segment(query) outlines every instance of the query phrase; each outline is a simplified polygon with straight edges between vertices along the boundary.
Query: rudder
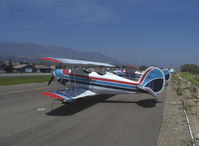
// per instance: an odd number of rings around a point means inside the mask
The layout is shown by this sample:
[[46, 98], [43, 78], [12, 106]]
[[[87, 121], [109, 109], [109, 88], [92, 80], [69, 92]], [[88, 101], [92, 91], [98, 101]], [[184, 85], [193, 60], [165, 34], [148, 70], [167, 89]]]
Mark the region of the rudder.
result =
[[145, 92], [147, 92], [154, 96], [155, 96], [163, 90], [164, 88], [165, 79], [164, 74], [161, 69], [160, 69], [156, 67], [151, 67], [149, 68], [144, 72], [139, 81], [139, 83], [138, 88]]
[[163, 69], [163, 72], [165, 76], [165, 79], [166, 81], [170, 79], [170, 71], [167, 69]]

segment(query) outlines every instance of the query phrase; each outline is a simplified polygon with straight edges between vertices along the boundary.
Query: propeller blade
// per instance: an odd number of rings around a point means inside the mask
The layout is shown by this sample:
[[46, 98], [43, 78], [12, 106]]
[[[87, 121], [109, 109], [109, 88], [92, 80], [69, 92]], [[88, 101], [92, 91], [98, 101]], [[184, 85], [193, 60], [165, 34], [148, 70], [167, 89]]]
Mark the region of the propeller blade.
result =
[[49, 81], [48, 83], [48, 87], [50, 85], [54, 78], [54, 76], [52, 76]]

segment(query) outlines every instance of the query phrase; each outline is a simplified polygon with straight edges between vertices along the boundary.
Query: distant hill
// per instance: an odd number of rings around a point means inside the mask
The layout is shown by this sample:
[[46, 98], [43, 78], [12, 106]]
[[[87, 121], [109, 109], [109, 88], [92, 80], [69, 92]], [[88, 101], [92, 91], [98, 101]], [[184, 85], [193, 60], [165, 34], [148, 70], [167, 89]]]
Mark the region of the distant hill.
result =
[[0, 61], [4, 61], [10, 59], [8, 58], [12, 58], [13, 61], [32, 61], [37, 62], [39, 57], [60, 57], [74, 59], [80, 59], [94, 61], [98, 61], [110, 63], [114, 64], [118, 64], [119, 63], [117, 60], [113, 59], [106, 55], [100, 53], [94, 52], [82, 52], [74, 50], [69, 48], [56, 46], [47, 46], [39, 44], [33, 43], [6, 43], [2, 42], [1, 44], [0, 42]]

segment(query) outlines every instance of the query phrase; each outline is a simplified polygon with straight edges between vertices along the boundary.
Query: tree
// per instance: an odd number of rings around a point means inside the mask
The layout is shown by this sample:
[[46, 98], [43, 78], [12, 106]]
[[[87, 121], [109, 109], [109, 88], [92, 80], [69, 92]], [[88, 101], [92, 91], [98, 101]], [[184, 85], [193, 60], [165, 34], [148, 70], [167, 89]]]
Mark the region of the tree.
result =
[[198, 66], [194, 64], [185, 64], [181, 66], [181, 72], [189, 72], [195, 74], [199, 74], [199, 66]]
[[8, 65], [11, 66], [12, 66], [12, 59], [9, 59], [9, 61]]

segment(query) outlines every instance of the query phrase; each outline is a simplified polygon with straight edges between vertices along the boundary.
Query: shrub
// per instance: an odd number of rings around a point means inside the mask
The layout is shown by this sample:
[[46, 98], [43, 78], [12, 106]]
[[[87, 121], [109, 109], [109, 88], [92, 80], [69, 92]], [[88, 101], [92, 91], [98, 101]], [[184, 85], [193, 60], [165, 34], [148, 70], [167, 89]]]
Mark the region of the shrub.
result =
[[182, 95], [182, 88], [177, 87], [176, 89], [177, 95]]

